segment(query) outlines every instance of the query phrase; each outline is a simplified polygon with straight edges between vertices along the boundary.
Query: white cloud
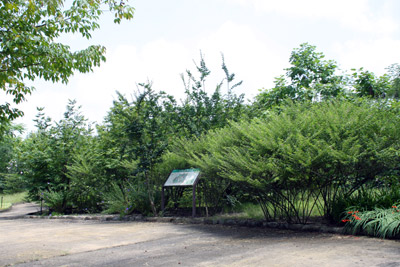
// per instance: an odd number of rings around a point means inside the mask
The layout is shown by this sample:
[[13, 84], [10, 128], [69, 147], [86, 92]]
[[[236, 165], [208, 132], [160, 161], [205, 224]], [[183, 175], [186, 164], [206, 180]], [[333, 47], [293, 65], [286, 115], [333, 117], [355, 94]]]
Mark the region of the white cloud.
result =
[[400, 46], [400, 40], [384, 39], [378, 39], [380, 40], [366, 41], [354, 40], [341, 43], [336, 43], [333, 47], [333, 49], [337, 55], [337, 62], [339, 62], [343, 70], [349, 70], [352, 68], [357, 68], [364, 67], [364, 69], [371, 71], [378, 75], [382, 75], [386, 72], [385, 68], [394, 63], [400, 63], [400, 54], [398, 49]]
[[353, 29], [362, 32], [391, 34], [398, 30], [398, 25], [394, 18], [390, 17], [392, 1], [385, 1], [380, 3], [381, 7], [377, 10], [370, 4], [368, 0], [340, 0], [332, 1], [310, 0], [301, 0], [303, 1], [293, 0], [267, 1], [263, 0], [235, 0], [238, 4], [254, 7], [258, 12], [275, 13], [291, 17], [311, 19], [325, 19], [337, 21], [344, 27]]
[[189, 69], [196, 73], [193, 60], [198, 63], [200, 50], [203, 52], [207, 66], [212, 71], [212, 75], [207, 81], [207, 87], [210, 91], [215, 89], [215, 85], [225, 77], [221, 67], [221, 53], [223, 51], [228, 69], [237, 75], [237, 81], [244, 80], [244, 85], [236, 92], [241, 93], [245, 92], [248, 97], [253, 96], [257, 93], [257, 89], [264, 87], [272, 86], [272, 79], [280, 73], [273, 73], [277, 70], [281, 71], [286, 60], [279, 59], [273, 44], [266, 43], [258, 37], [256, 32], [247, 27], [230, 22], [226, 22], [203, 38], [195, 41], [196, 45], [187, 47], [184, 42], [179, 43], [161, 39], [150, 42], [141, 47], [126, 45], [120, 45], [109, 51], [106, 63], [92, 74], [78, 75], [75, 80], [76, 96], [79, 103], [83, 105], [84, 114], [100, 123], [112, 103], [116, 90], [128, 96], [132, 95], [136, 89], [136, 83], [142, 83], [148, 80], [153, 81], [153, 88], [157, 91], [162, 90], [175, 96], [178, 100], [184, 98], [184, 87], [179, 75]]
[[137, 90], [136, 83], [145, 83], [148, 81], [153, 81], [155, 90], [163, 90], [170, 94], [178, 95], [184, 91], [179, 78], [179, 73], [184, 71], [184, 66], [188, 58], [187, 49], [180, 44], [160, 39], [149, 43], [140, 48], [130, 45], [120, 45], [111, 50], [107, 55], [108, 61], [91, 75], [81, 75], [76, 83], [77, 91], [77, 99], [83, 99], [86, 101], [81, 103], [84, 107], [88, 107], [87, 115], [94, 120], [101, 122], [106, 113], [112, 104], [112, 100], [116, 97], [115, 91], [118, 91], [130, 98]]
[[221, 51], [224, 55], [225, 59], [228, 68], [231, 72], [236, 73], [237, 81], [244, 80], [243, 85], [236, 90], [241, 93], [246, 93], [247, 97], [254, 96], [258, 91], [256, 90], [265, 87], [269, 87], [273, 85], [273, 78], [281, 73], [287, 61], [286, 58], [279, 57], [281, 50], [274, 41], [261, 38], [262, 34], [247, 26], [228, 21], [208, 36], [199, 42], [198, 47], [206, 54], [206, 64], [210, 58], [212, 68], [215, 72], [220, 71], [218, 77], [223, 77], [223, 73], [221, 69]]
[[[82, 113], [92, 121], [101, 122], [111, 106], [117, 90], [129, 97], [136, 89], [136, 83], [146, 82], [148, 79], [153, 81], [155, 90], [163, 90], [181, 100], [184, 94], [184, 88], [179, 75], [189, 69], [195, 72], [194, 60], [199, 63], [199, 51], [202, 50], [207, 65], [213, 74], [207, 81], [207, 88], [211, 91], [225, 76], [221, 68], [221, 52], [224, 53], [226, 63], [230, 71], [236, 74], [237, 81], [244, 80], [243, 85], [237, 89], [237, 93], [245, 92], [247, 97], [251, 98], [258, 93], [257, 89], [273, 87], [274, 77], [284, 73], [287, 66], [291, 50], [301, 42], [298, 36], [288, 36], [288, 32], [278, 28], [289, 18], [298, 18], [299, 23], [315, 19], [323, 28], [325, 24], [340, 33], [344, 26], [350, 30], [342, 36], [338, 35], [336, 44], [320, 42], [326, 46], [321, 51], [339, 63], [343, 69], [363, 67], [381, 75], [390, 64], [400, 61], [398, 50], [400, 42], [394, 33], [398, 26], [393, 22], [391, 1], [387, 0], [375, 10], [370, 6], [368, 1], [360, 0], [345, 1], [341, 0], [334, 1], [308, 0], [300, 1], [222, 0], [231, 3], [235, 1], [243, 5], [256, 8], [260, 12], [275, 13], [281, 16], [272, 27], [276, 27], [276, 31], [267, 31], [265, 27], [270, 22], [267, 16], [259, 16], [256, 23], [249, 19], [244, 23], [231, 17], [224, 23], [216, 23], [200, 32], [184, 32], [180, 38], [179, 33], [171, 37], [166, 33], [163, 38], [154, 39], [151, 34], [126, 40], [119, 43], [109, 44], [107, 50], [107, 62], [89, 74], [78, 74], [71, 78], [68, 86], [34, 81], [37, 89], [21, 107], [25, 112], [25, 118], [19, 121], [27, 124], [30, 130], [36, 112], [36, 106], [45, 106], [48, 115], [57, 120], [62, 117], [68, 98], [77, 100], [82, 107]], [[300, 32], [312, 37], [312, 29], [306, 28]], [[211, 17], [209, 21], [220, 21]], [[362, 31], [369, 34], [357, 34]], [[349, 39], [349, 33], [355, 33]], [[227, 10], [232, 6], [226, 4]], [[146, 28], [147, 23], [140, 26]], [[200, 23], [195, 21], [187, 23]], [[157, 18], [165, 22], [163, 18]]]

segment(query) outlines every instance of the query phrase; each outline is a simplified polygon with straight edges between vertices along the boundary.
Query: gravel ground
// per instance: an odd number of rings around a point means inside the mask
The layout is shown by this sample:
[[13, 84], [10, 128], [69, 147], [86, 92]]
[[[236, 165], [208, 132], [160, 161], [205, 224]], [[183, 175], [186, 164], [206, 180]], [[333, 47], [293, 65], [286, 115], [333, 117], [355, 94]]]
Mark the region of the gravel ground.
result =
[[72, 220], [52, 220], [30, 219], [15, 217], [7, 218], [1, 213], [0, 218], [0, 266], [177, 266], [400, 266], [400, 241], [334, 234], [271, 229], [257, 227], [253, 228], [233, 226], [179, 224], [151, 222], [127, 222]]

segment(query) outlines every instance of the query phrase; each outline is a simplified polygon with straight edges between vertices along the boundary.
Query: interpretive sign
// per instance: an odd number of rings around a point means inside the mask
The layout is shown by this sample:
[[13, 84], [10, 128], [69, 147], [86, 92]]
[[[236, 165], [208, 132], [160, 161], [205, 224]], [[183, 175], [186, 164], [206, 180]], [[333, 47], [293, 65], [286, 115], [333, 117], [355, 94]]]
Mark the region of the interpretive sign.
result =
[[182, 187], [189, 186], [193, 187], [192, 192], [193, 199], [192, 202], [192, 216], [195, 217], [196, 213], [196, 187], [198, 182], [200, 178], [200, 170], [198, 169], [186, 169], [182, 170], [173, 170], [170, 174], [167, 180], [162, 188], [161, 197], [162, 197], [161, 202], [162, 211], [164, 211], [165, 207], [165, 187]]
[[198, 177], [199, 177], [200, 171], [199, 169], [187, 169], [183, 170], [173, 170], [164, 185], [165, 186], [193, 186], [195, 183]]

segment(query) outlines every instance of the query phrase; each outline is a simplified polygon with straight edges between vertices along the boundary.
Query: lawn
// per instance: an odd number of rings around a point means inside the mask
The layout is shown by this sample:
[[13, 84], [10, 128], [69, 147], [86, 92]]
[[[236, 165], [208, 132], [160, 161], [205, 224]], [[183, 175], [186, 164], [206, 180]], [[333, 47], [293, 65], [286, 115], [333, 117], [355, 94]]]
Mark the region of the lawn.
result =
[[27, 192], [20, 192], [22, 193], [8, 194], [0, 194], [0, 210], [3, 210], [8, 208], [13, 204], [20, 203], [24, 202], [27, 195]]

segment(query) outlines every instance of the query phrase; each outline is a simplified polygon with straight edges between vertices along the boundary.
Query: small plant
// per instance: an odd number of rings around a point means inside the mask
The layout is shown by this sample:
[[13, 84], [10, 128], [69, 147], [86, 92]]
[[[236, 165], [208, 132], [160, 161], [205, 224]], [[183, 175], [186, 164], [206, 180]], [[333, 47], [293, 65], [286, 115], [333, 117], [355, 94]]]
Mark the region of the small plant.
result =
[[118, 213], [122, 216], [128, 215], [137, 212], [144, 214], [150, 214], [151, 210], [150, 204], [148, 200], [145, 185], [141, 184], [136, 184], [128, 182], [124, 182], [121, 186], [113, 182], [110, 192], [105, 195], [105, 203], [107, 208], [103, 213]]
[[70, 204], [68, 198], [68, 193], [64, 191], [59, 191], [51, 190], [50, 188], [50, 190], [42, 192], [43, 199], [46, 204], [53, 213], [54, 215], [54, 212], [61, 214], [65, 213], [68, 206], [69, 208]]
[[339, 194], [332, 206], [332, 220], [335, 222], [339, 222], [341, 219], [345, 210], [353, 209], [356, 210], [372, 210], [376, 208], [384, 208], [389, 206], [400, 201], [400, 189], [399, 185], [393, 185], [389, 187], [386, 186], [377, 188], [375, 184], [369, 184], [354, 192], [352, 195], [348, 196], [344, 194]]
[[352, 234], [357, 234], [362, 233], [373, 236], [384, 238], [396, 238], [400, 237], [400, 204], [398, 204], [386, 209], [376, 208], [371, 211], [364, 211], [360, 212], [356, 211], [348, 211], [342, 222], [345, 222], [346, 231]]

